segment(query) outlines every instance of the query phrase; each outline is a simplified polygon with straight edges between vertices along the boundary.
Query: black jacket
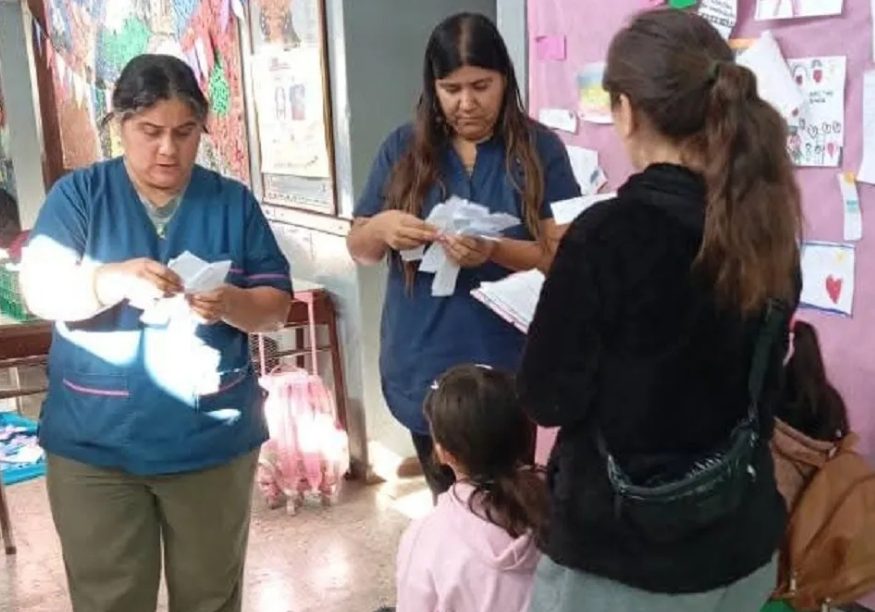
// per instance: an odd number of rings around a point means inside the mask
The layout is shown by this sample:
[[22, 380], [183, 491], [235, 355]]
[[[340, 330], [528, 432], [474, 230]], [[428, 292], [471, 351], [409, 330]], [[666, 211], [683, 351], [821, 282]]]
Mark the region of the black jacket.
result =
[[[667, 593], [702, 592], [730, 584], [768, 562], [778, 548], [786, 523], [784, 505], [776, 488], [770, 458], [740, 509], [717, 525], [678, 543], [656, 544], [616, 512], [604, 460], [597, 451], [593, 436], [594, 422], [600, 424], [611, 452], [621, 461], [632, 453], [680, 452], [705, 453], [719, 446], [748, 411], [747, 379], [760, 317], [744, 317], [717, 305], [711, 284], [695, 273], [693, 265], [703, 239], [705, 188], [702, 178], [681, 167], [656, 164], [628, 181], [615, 199], [595, 206], [573, 222], [561, 243], [532, 324], [519, 378], [520, 392], [531, 417], [540, 425], [561, 427], [548, 470], [551, 493], [550, 529], [546, 553], [557, 563], [619, 581], [644, 590]], [[764, 440], [771, 438], [772, 408], [780, 383], [782, 347], [776, 347], [772, 357], [761, 421]]]

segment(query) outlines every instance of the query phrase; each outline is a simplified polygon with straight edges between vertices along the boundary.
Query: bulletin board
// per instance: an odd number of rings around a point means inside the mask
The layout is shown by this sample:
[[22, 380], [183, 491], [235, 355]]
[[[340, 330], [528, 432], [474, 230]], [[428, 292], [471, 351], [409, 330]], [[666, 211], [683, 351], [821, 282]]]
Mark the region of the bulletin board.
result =
[[118, 135], [109, 129], [99, 129], [99, 123], [109, 110], [115, 81], [128, 61], [141, 53], [161, 53], [175, 55], [192, 66], [211, 105], [208, 128], [200, 146], [198, 163], [248, 183], [249, 171], [239, 37], [236, 22], [236, 13], [242, 14], [238, 0], [44, 0], [44, 20], [31, 15], [37, 64], [50, 70], [55, 108], [45, 112], [55, 112], [57, 121], [43, 122], [57, 126], [65, 171], [121, 154]]
[[326, 37], [325, 0], [250, 0], [249, 5], [250, 18], [248, 26], [251, 52], [250, 62], [253, 84], [251, 93], [255, 111], [255, 122], [250, 128], [256, 136], [254, 143], [259, 150], [261, 193], [264, 203], [274, 206], [301, 209], [327, 215], [336, 214], [336, 200], [334, 191], [332, 122]]
[[[756, 0], [738, 0], [738, 19], [732, 38], [757, 38], [765, 30], [771, 30], [786, 58], [847, 55], [844, 150], [839, 168], [798, 168], [797, 175], [802, 192], [806, 219], [805, 240], [843, 242], [844, 209], [838, 181], [839, 171], [858, 172], [863, 150], [863, 71], [873, 68], [873, 36], [870, 2], [862, 0], [845, 0], [841, 16], [765, 21], [755, 21]], [[590, 0], [540, 0], [528, 2], [530, 101], [532, 116], [537, 117], [543, 108], [579, 110], [577, 78], [584, 65], [604, 60], [612, 36], [635, 13], [654, 3], [640, 0], [617, 0], [607, 3]], [[848, 403], [853, 427], [861, 435], [863, 450], [875, 458], [875, 186], [858, 183], [863, 219], [863, 238], [856, 243], [856, 269], [852, 316], [847, 317], [804, 308], [798, 315], [818, 327], [830, 376]], [[579, 122], [576, 133], [557, 132], [566, 143], [597, 150], [609, 184], [603, 191], [614, 191], [632, 172], [611, 126]], [[555, 37], [551, 48], [540, 48], [546, 37]], [[564, 36], [564, 48], [556, 42]]]

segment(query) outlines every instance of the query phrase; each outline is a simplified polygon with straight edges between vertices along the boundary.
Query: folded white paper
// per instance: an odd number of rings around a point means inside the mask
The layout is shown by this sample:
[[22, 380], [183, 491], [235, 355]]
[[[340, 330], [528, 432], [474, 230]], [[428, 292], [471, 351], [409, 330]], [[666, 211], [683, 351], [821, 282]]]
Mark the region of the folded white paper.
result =
[[472, 295], [508, 322], [524, 333], [527, 332], [535, 313], [545, 278], [544, 274], [537, 270], [531, 270], [512, 274], [499, 281], [482, 283], [480, 287], [472, 291]]
[[599, 191], [607, 182], [607, 178], [599, 165], [599, 155], [597, 151], [577, 146], [569, 145], [566, 148], [575, 178], [580, 188], [582, 195], [590, 195]]
[[612, 199], [616, 197], [616, 193], [605, 193], [603, 194], [597, 194], [581, 196], [553, 203], [551, 206], [554, 217], [554, 222], [558, 225], [566, 225], [571, 223], [581, 214], [596, 203]]
[[[469, 236], [487, 239], [498, 239], [505, 230], [520, 224], [519, 218], [506, 213], [492, 213], [486, 207], [452, 195], [448, 200], [435, 206], [424, 221], [436, 228], [441, 235], [452, 236]], [[400, 252], [403, 261], [412, 261], [421, 260], [419, 272], [435, 274], [432, 286], [432, 296], [445, 297], [453, 294], [460, 268], [447, 257], [444, 247], [436, 242], [426, 247], [419, 247]]]
[[539, 121], [550, 128], [571, 133], [577, 133], [577, 117], [576, 113], [570, 110], [558, 108], [544, 108], [539, 111]]
[[[186, 294], [206, 293], [216, 290], [224, 284], [232, 264], [230, 260], [209, 263], [186, 251], [168, 263], [168, 268], [173, 271], [180, 277]], [[141, 317], [141, 321], [150, 325], [165, 325], [172, 319], [182, 316], [190, 315], [191, 311], [183, 295], [179, 295], [168, 298], [162, 298], [146, 309]]]

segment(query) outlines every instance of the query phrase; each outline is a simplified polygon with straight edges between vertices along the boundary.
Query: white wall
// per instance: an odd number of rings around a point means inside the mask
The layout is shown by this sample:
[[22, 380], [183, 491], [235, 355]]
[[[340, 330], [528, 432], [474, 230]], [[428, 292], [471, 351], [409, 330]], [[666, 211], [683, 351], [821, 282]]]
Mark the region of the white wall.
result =
[[497, 25], [505, 41], [514, 64], [524, 101], [528, 98], [527, 32], [526, 21], [526, 0], [497, 0]]
[[0, 77], [10, 133], [10, 145], [16, 181], [20, 215], [23, 227], [31, 228], [45, 196], [41, 156], [41, 137], [39, 133], [34, 100], [34, 90], [31, 86], [31, 70], [28, 54], [30, 38], [24, 22], [20, 2], [0, 2]]

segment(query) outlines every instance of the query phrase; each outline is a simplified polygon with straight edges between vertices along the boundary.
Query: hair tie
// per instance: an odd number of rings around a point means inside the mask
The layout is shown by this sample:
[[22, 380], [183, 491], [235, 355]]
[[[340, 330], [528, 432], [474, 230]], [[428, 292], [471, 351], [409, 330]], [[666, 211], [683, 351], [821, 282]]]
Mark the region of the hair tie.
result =
[[713, 60], [710, 65], [708, 71], [708, 84], [712, 85], [716, 82], [719, 75], [719, 71], [725, 62], [718, 60]]

